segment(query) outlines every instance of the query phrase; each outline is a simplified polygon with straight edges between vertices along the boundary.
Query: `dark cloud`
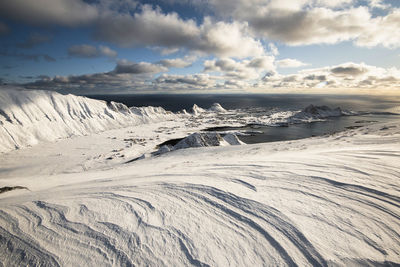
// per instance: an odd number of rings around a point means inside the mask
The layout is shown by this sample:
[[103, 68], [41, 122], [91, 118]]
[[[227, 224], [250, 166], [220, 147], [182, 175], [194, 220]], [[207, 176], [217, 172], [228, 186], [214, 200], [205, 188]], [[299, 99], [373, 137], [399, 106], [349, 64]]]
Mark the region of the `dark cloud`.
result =
[[327, 76], [325, 75], [317, 75], [311, 74], [313, 75], [308, 75], [303, 78], [306, 80], [310, 80], [325, 81], [327, 80]]
[[119, 61], [113, 72], [117, 74], [144, 74], [155, 73], [164, 72], [168, 70], [167, 68], [159, 64], [154, 64], [146, 62], [140, 62], [138, 63], [126, 61]]
[[36, 89], [53, 90], [63, 92], [73, 92], [77, 93], [90, 92], [102, 92], [106, 93], [118, 91], [122, 92], [127, 90], [127, 88], [134, 91], [147, 90], [151, 89], [150, 84], [155, 73], [166, 71], [168, 70], [167, 68], [158, 64], [143, 62], [138, 63], [126, 61], [119, 61], [113, 71], [107, 72], [81, 75], [59, 76], [51, 77], [44, 75], [37, 77], [38, 80], [25, 84], [25, 87], [32, 89]]
[[332, 67], [331, 71], [333, 74], [340, 75], [347, 75], [356, 76], [361, 75], [367, 72], [368, 72], [368, 70], [360, 66], [341, 66], [333, 68]]
[[284, 75], [275, 74], [265, 78], [261, 82], [257, 84], [258, 88], [276, 88], [291, 89], [295, 88], [310, 89], [320, 89], [324, 88], [327, 90], [337, 89], [341, 90], [380, 89], [387, 89], [400, 88], [400, 70], [393, 68], [386, 69], [368, 65], [361, 63], [360, 64], [349, 62], [337, 66], [302, 70], [296, 74]]
[[214, 82], [210, 80], [208, 75], [200, 74], [196, 75], [162, 75], [156, 79], [156, 83], [160, 84], [162, 83], [175, 84], [194, 85], [192, 86], [203, 87], [209, 86]]
[[192, 63], [197, 59], [194, 57], [189, 57], [191, 56], [183, 58], [168, 59], [164, 59], [157, 62], [159, 64], [168, 68], [172, 68], [170, 67], [177, 68], [184, 68], [192, 65]]
[[90, 58], [94, 58], [104, 56], [111, 57], [115, 57], [117, 56], [117, 52], [106, 46], [99, 46], [98, 48], [94, 46], [85, 44], [81, 44], [83, 45], [74, 45], [68, 48], [68, 55], [73, 57]]
[[54, 25], [75, 26], [93, 22], [99, 17], [99, 10], [93, 5], [91, 5], [81, 0], [37, 0], [33, 1], [27, 0], [13, 0], [11, 1], [5, 0], [0, 2], [0, 16], [35, 25]]
[[17, 47], [26, 49], [30, 49], [36, 46], [50, 41], [52, 38], [51, 36], [45, 35], [38, 33], [32, 33], [24, 42], [15, 44]]
[[85, 45], [74, 45], [68, 48], [68, 55], [77, 57], [92, 58], [98, 57], [99, 55], [97, 48], [95, 46], [87, 45], [83, 44]]
[[72, 76], [56, 76], [52, 78], [47, 76], [42, 76], [36, 81], [25, 84], [25, 87], [32, 89], [49, 90], [63, 92], [81, 93], [94, 91], [99, 92], [110, 92], [114, 89], [117, 89], [132, 85], [131, 80], [131, 76], [130, 78], [113, 74], [114, 73], [94, 73], [96, 74], [91, 74]]

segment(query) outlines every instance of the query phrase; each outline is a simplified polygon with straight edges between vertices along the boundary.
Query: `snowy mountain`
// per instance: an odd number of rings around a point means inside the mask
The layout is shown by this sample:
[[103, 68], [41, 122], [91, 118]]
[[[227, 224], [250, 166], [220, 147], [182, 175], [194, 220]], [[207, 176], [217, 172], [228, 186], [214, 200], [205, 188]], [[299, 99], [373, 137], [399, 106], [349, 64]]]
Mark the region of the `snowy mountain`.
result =
[[206, 112], [206, 110], [202, 108], [195, 104], [194, 104], [191, 110], [192, 114], [194, 115], [198, 115], [202, 113]]
[[291, 117], [289, 118], [293, 121], [297, 120], [301, 122], [307, 121], [318, 120], [327, 118], [332, 117], [337, 117], [345, 115], [350, 115], [350, 112], [346, 111], [343, 111], [340, 107], [333, 109], [327, 106], [316, 106], [311, 104], [302, 110]]
[[130, 108], [120, 103], [113, 102], [109, 103], [84, 97], [72, 95], [63, 95], [55, 92], [43, 91], [26, 90], [11, 88], [1, 88], [0, 93], [0, 152], [4, 152], [23, 147], [30, 146], [42, 141], [53, 141], [59, 139], [73, 136], [86, 135], [103, 131], [160, 120], [173, 119], [176, 115], [158, 107]]
[[[228, 112], [218, 103], [214, 103], [210, 108], [206, 109], [200, 107], [196, 104], [195, 103], [191, 109], [191, 113], [194, 115], [198, 115], [204, 113], [221, 113]], [[185, 110], [184, 112], [186, 112]]]
[[164, 145], [160, 147], [157, 151], [152, 154], [159, 155], [168, 152], [176, 150], [191, 148], [207, 147], [214, 146], [223, 146], [238, 145], [242, 145], [246, 143], [240, 141], [236, 135], [231, 133], [224, 134], [222, 135], [216, 132], [210, 132], [206, 133], [194, 133], [184, 138], [174, 145]]
[[244, 144], [233, 134], [228, 134], [223, 137], [220, 134], [216, 133], [195, 133], [185, 138], [176, 144], [174, 147], [175, 150], [196, 147], [218, 146], [233, 145], [237, 145]]

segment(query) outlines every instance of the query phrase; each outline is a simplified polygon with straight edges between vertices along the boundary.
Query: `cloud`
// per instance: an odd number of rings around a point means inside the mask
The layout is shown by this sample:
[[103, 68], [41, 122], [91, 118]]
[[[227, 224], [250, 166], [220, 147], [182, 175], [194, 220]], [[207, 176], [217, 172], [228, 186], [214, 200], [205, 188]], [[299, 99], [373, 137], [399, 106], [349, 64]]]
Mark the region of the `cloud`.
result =
[[141, 74], [158, 73], [168, 71], [168, 68], [159, 64], [154, 64], [146, 62], [138, 62], [140, 63], [131, 62], [124, 60], [123, 61], [119, 61], [113, 72], [117, 74]]
[[361, 90], [378, 90], [382, 89], [396, 91], [400, 90], [400, 70], [396, 68], [381, 68], [361, 63], [348, 62], [339, 65], [320, 68], [299, 70], [296, 74], [282, 75], [273, 70], [261, 72], [252, 69], [257, 77], [250, 77], [243, 72], [237, 70], [238, 66], [246, 66], [250, 61], [216, 61], [214, 65], [226, 71], [219, 75], [208, 73], [182, 75], [162, 74], [157, 77], [155, 74], [162, 70], [163, 66], [145, 62], [136, 63], [130, 62], [121, 63], [109, 72], [70, 76], [56, 76], [52, 78], [45, 76], [40, 77], [37, 81], [25, 84], [29, 88], [38, 89], [55, 90], [63, 92], [81, 93], [140, 92], [159, 92], [206, 91], [234, 90], [238, 91], [255, 90], [259, 92], [277, 92], [294, 91], [298, 89], [309, 92], [339, 92], [364, 92]]
[[361, 65], [356, 64], [352, 63], [349, 63], [349, 64], [338, 66], [331, 69], [330, 72], [336, 75], [351, 76], [358, 76], [366, 73], [369, 71], [368, 68]]
[[94, 22], [99, 17], [99, 10], [93, 5], [91, 5], [81, 0], [37, 0], [33, 1], [27, 0], [14, 0], [10, 1], [0, 1], [0, 15], [7, 18], [35, 25], [50, 25], [54, 24], [66, 26], [75, 26]]
[[162, 13], [160, 9], [154, 9], [148, 5], [144, 5], [140, 13], [135, 13], [134, 15], [122, 14], [104, 17], [100, 19], [95, 35], [95, 39], [114, 43], [126, 47], [142, 45], [149, 45], [158, 47], [162, 47], [170, 51], [177, 51], [177, 49], [185, 49], [206, 54], [213, 54], [222, 57], [231, 57], [244, 58], [250, 56], [258, 56], [264, 54], [264, 48], [261, 42], [250, 35], [247, 23], [232, 22], [228, 23], [220, 21], [214, 23], [211, 18], [205, 17], [203, 23], [198, 26], [195, 21], [190, 19], [186, 20], [181, 19], [177, 13]]
[[163, 14], [160, 9], [152, 9], [152, 6], [144, 5], [140, 13], [136, 13], [132, 16], [129, 14], [111, 14], [100, 19], [97, 30], [95, 34], [96, 39], [112, 42], [125, 47], [142, 44], [169, 47], [183, 46], [192, 40], [199, 32], [195, 20], [182, 20], [177, 13]]
[[385, 47], [391, 48], [395, 48], [400, 47], [400, 9], [393, 9], [387, 16], [377, 17], [373, 18], [366, 26], [362, 34], [359, 35], [355, 41], [356, 45], [370, 47], [381, 45]]
[[90, 58], [98, 57], [99, 55], [97, 48], [94, 46], [88, 45], [82, 44], [84, 45], [74, 45], [68, 48], [68, 54], [71, 56], [79, 57]]
[[[89, 25], [94, 27], [94, 39], [113, 43], [124, 47], [143, 46], [159, 47], [164, 52], [175, 52], [181, 49], [223, 57], [243, 58], [265, 54], [265, 50], [260, 40], [276, 41], [291, 45], [333, 44], [344, 41], [353, 41], [356, 45], [370, 47], [380, 45], [391, 48], [400, 46], [399, 9], [391, 6], [390, 2], [379, 0], [289, 0], [285, 1], [277, 0], [167, 0], [162, 3], [195, 6], [197, 11], [201, 10], [205, 14], [215, 14], [214, 19], [206, 16], [197, 21], [193, 19], [184, 19], [174, 12], [165, 13], [160, 8], [140, 3], [134, 0], [97, 0], [93, 1], [81, 0], [15, 0], [0, 2], [0, 16], [35, 25], [53, 25], [72, 26]], [[7, 30], [0, 22], [0, 33]], [[278, 52], [271, 47], [272, 56]]]
[[[210, 75], [206, 74], [184, 75], [173, 75], [163, 74], [155, 80], [155, 84], [158, 86], [165, 84], [169, 85], [173, 84], [179, 86], [181, 90], [182, 88], [183, 87], [187, 89], [188, 89], [188, 85], [190, 89], [209, 88], [211, 87], [215, 84], [215, 80], [212, 79]], [[176, 89], [178, 88], [173, 88]]]
[[102, 45], [100, 45], [98, 49], [99, 53], [99, 54], [109, 57], [117, 57], [117, 52], [106, 46]]
[[372, 89], [387, 89], [396, 90], [400, 89], [400, 70], [393, 68], [386, 69], [360, 63], [348, 62], [336, 66], [313, 69], [307, 69], [299, 71], [297, 74], [285, 75], [274, 74], [264, 77], [262, 81], [255, 86], [267, 90], [272, 88], [293, 89], [297, 88], [308, 89], [319, 89], [323, 88], [327, 90], [338, 90], [349, 89], [353, 90]]
[[52, 38], [51, 36], [45, 35], [38, 33], [31, 33], [27, 39], [23, 42], [16, 45], [17, 47], [26, 49], [30, 49], [36, 46], [50, 41]]
[[74, 45], [68, 48], [68, 54], [69, 56], [85, 58], [94, 58], [104, 56], [111, 57], [115, 57], [117, 56], [117, 52], [106, 46], [99, 46], [97, 49], [95, 46], [84, 44], [80, 45]]
[[[376, 0], [361, 1], [351, 0], [290, 0], [286, 1], [274, 0], [237, 0], [233, 1], [223, 0], [210, 0], [209, 3], [213, 6], [213, 10], [223, 18], [247, 23], [255, 36], [292, 45], [333, 44], [344, 41], [354, 41], [356, 45], [370, 47], [380, 45], [391, 48], [400, 46], [399, 9], [393, 7], [387, 2]], [[372, 12], [377, 8], [383, 9], [378, 12]]]
[[268, 45], [272, 55], [276, 56], [279, 55], [279, 52], [277, 47], [272, 43], [271, 43]]
[[132, 79], [131, 75], [116, 75], [112, 73], [94, 73], [96, 74], [91, 74], [72, 76], [56, 76], [52, 78], [44, 76], [40, 77], [37, 81], [25, 84], [25, 87], [32, 89], [40, 89], [57, 91], [61, 92], [76, 93], [105, 92], [109, 92], [108, 93], [125, 88], [131, 88], [135, 89], [134, 85], [140, 85], [140, 81]]
[[284, 59], [276, 61], [277, 66], [281, 68], [296, 68], [309, 65], [306, 63], [304, 63], [298, 60], [294, 59], [286, 58], [288, 59]]
[[198, 58], [190, 56], [187, 56], [183, 58], [167, 59], [165, 59], [161, 60], [157, 63], [165, 67], [170, 68], [172, 67], [177, 68], [184, 68], [192, 65], [192, 63]]
[[356, 38], [363, 32], [370, 19], [370, 14], [367, 8], [363, 7], [358, 7], [345, 10], [333, 10], [325, 8], [315, 8], [308, 10], [301, 10], [297, 11], [287, 10], [267, 10], [248, 18], [250, 24], [255, 31], [263, 36], [284, 42], [291, 45], [305, 45], [323, 43], [327, 43], [331, 44]]
[[247, 81], [257, 79], [266, 71], [274, 71], [275, 69], [273, 56], [262, 56], [260, 57], [255, 57], [251, 59], [242, 60], [242, 61], [229, 58], [224, 58], [216, 60], [206, 60], [204, 63], [204, 72], [218, 72], [222, 74], [219, 78], [232, 81], [233, 79]]
[[8, 34], [10, 31], [9, 27], [4, 23], [0, 22], [0, 36], [3, 35]]
[[252, 56], [260, 56], [265, 54], [264, 48], [261, 42], [250, 35], [247, 23], [233, 22], [229, 23], [221, 22], [213, 23], [210, 18], [206, 17], [200, 28], [201, 31], [199, 36], [193, 40], [193, 49], [204, 52], [208, 54], [213, 54], [219, 57], [227, 57], [244, 58]]

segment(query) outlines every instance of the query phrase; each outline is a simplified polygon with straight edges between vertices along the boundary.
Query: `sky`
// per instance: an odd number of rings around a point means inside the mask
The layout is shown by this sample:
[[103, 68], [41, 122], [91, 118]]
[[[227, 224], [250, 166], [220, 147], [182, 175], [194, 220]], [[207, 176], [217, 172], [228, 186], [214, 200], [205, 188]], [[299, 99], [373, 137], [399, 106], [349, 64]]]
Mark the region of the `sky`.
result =
[[400, 94], [400, 1], [396, 0], [159, 0], [147, 1], [130, 0], [0, 0], [0, 84], [15, 84], [32, 89], [40, 89], [79, 94], [152, 93], [322, 93]]

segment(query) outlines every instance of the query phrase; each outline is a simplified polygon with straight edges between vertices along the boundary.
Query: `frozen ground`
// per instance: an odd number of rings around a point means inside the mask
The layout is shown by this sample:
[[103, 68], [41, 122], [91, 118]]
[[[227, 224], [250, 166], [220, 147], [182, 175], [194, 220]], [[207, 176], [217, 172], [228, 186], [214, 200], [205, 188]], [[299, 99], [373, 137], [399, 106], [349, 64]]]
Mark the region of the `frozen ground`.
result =
[[370, 125], [329, 136], [292, 141], [249, 145], [182, 149], [128, 163], [123, 163], [152, 149], [155, 145], [168, 139], [182, 137], [196, 130], [195, 120], [183, 117], [178, 120], [166, 120], [49, 142], [44, 142], [34, 146], [1, 154], [0, 187], [21, 187], [0, 194], [0, 262], [5, 266], [37, 265], [46, 266], [188, 266], [272, 266], [287, 265], [312, 266], [391, 265], [400, 264], [400, 124], [397, 120], [390, 123]]

